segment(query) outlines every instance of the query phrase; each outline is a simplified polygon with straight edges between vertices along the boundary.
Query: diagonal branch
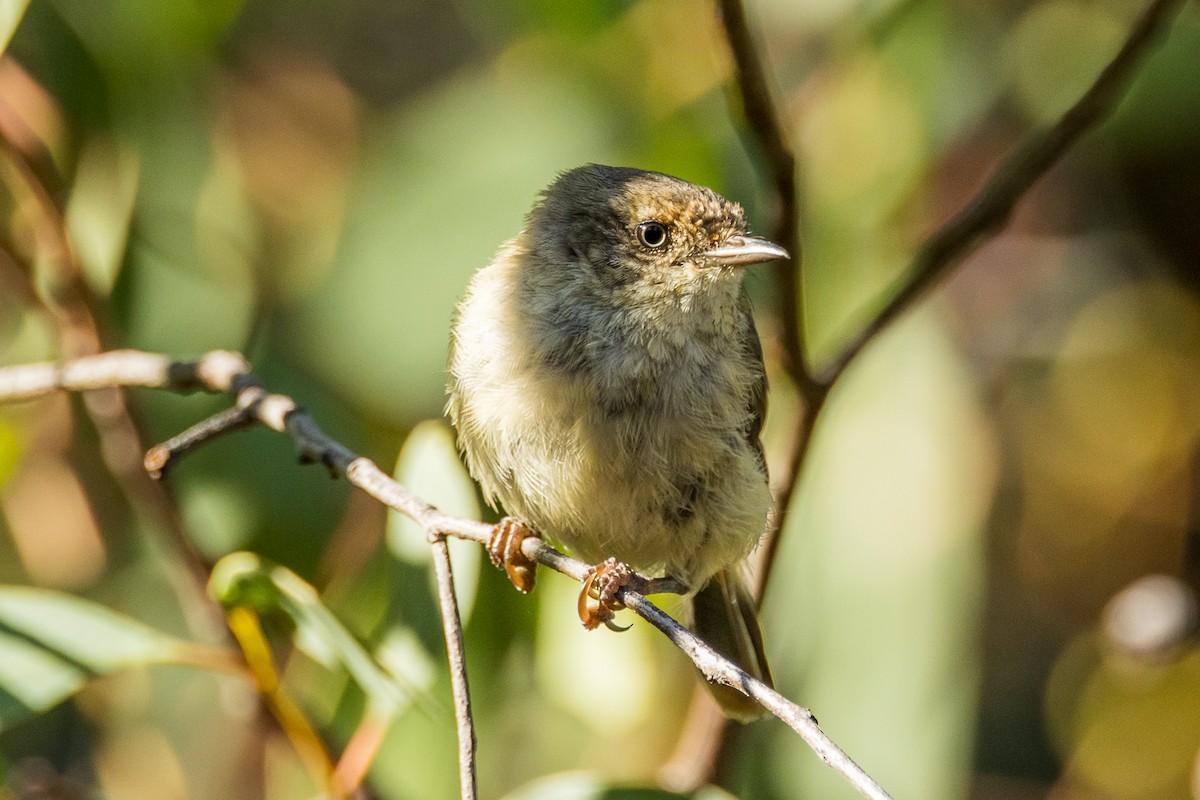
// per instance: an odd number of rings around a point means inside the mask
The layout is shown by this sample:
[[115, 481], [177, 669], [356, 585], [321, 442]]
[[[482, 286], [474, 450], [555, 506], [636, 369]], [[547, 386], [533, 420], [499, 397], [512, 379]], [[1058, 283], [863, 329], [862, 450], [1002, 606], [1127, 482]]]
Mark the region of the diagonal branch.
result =
[[[303, 461], [321, 463], [379, 501], [418, 522], [437, 544], [446, 535], [487, 544], [495, 527], [480, 521], [447, 515], [387, 476], [373, 461], [357, 455], [322, 432], [310, 415], [285, 396], [267, 393], [239, 354], [217, 350], [191, 362], [172, 362], [160, 355], [127, 350], [80, 358], [60, 365], [40, 364], [0, 368], [0, 402], [37, 397], [58, 390], [76, 391], [107, 386], [139, 386], [181, 391], [199, 389], [232, 394], [238, 407], [253, 407], [257, 422], [292, 437]], [[889, 800], [889, 795], [821, 730], [812, 714], [746, 673], [636, 591], [624, 590], [617, 598], [674, 642], [708, 679], [744, 692], [799, 733], [814, 751], [866, 797], [876, 800]], [[590, 566], [558, 551], [533, 536], [522, 543], [522, 551], [531, 558], [579, 581], [586, 577]], [[460, 719], [460, 744], [464, 782], [468, 768], [473, 766], [474, 741], [471, 727]], [[656, 590], [679, 589], [648, 579], [642, 579]], [[444, 613], [447, 602], [453, 606], [453, 596], [441, 594]], [[245, 393], [256, 393], [254, 403], [246, 402]], [[464, 670], [454, 680], [466, 680]]]
[[863, 349], [894, 321], [915, 304], [972, 252], [1004, 226], [1020, 199], [1083, 135], [1111, 116], [1119, 104], [1150, 47], [1167, 28], [1184, 4], [1184, 0], [1153, 0], [1133, 26], [1121, 48], [1088, 89], [1053, 126], [1034, 134], [1002, 165], [966, 207], [933, 234], [920, 247], [887, 304], [856, 335], [818, 377], [827, 386], [834, 383]]
[[[787, 373], [806, 402], [787, 439], [783, 469], [777, 480], [777, 512], [758, 554], [758, 598], [768, 585], [791, 500], [808, 457], [817, 421], [833, 386], [871, 341], [923, 297], [981, 244], [1002, 227], [1027, 190], [1088, 131], [1112, 115], [1152, 43], [1166, 29], [1183, 4], [1183, 0], [1153, 0], [1131, 30], [1122, 47], [1081, 98], [1053, 126], [1032, 136], [997, 172], [969, 204], [923, 243], [885, 305], [823, 370], [813, 373], [804, 358], [806, 307], [801, 249], [797, 233], [799, 213], [796, 185], [796, 161], [771, 93], [741, 0], [719, 0], [721, 18], [735, 65], [735, 72], [746, 121], [771, 171], [772, 185], [779, 204], [776, 237], [793, 254], [794, 268], [779, 262], [776, 275], [780, 304], [780, 325]], [[724, 719], [711, 713], [695, 715], [696, 725], [709, 727], [688, 741], [706, 741], [705, 752], [685, 753], [683, 739], [672, 761], [689, 761], [680, 768], [689, 775], [713, 761], [710, 749], [720, 748]]]
[[[1081, 137], [1111, 115], [1126, 92], [1137, 69], [1157, 38], [1166, 30], [1183, 5], [1184, 0], [1153, 0], [1135, 23], [1121, 48], [1079, 100], [1051, 127], [1033, 135], [996, 172], [964, 209], [930, 236], [919, 249], [884, 307], [854, 336], [837, 357], [816, 376], [817, 388], [803, 413], [797, 447], [792, 451], [793, 478], [797, 476], [806, 458], [816, 421], [832, 386], [842, 377], [848, 367], [877, 336], [920, 300], [971, 253], [1001, 229], [1022, 197]], [[763, 543], [759, 584], [767, 586], [780, 539], [777, 528]]]

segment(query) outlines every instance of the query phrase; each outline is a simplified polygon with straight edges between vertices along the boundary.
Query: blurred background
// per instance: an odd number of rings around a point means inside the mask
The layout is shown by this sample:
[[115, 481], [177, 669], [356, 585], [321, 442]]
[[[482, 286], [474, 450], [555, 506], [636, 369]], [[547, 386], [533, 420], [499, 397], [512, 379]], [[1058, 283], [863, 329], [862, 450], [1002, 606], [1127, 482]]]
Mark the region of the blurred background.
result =
[[[731, 93], [731, 63], [712, 4], [687, 0], [587, 3], [404, 0], [33, 0], [3, 5], [18, 26], [0, 66], [0, 243], [0, 366], [80, 352], [81, 318], [94, 315], [104, 348], [133, 347], [187, 358], [217, 347], [243, 351], [273, 389], [295, 396], [329, 432], [452, 512], [482, 514], [441, 417], [448, 327], [456, 298], [558, 172], [586, 162], [625, 164], [677, 174], [743, 202], [756, 233], [770, 233], [769, 181]], [[1194, 2], [1145, 65], [1121, 109], [1031, 190], [1007, 229], [970, 258], [930, 301], [889, 329], [846, 374], [820, 419], [765, 605], [765, 636], [780, 690], [815, 711], [825, 730], [897, 798], [1200, 799], [1200, 653], [1194, 633], [1200, 554], [1200, 21]], [[210, 562], [244, 549], [296, 572], [405, 688], [369, 774], [367, 796], [397, 800], [457, 797], [456, 745], [442, 640], [422, 537], [317, 467], [299, 468], [287, 439], [261, 429], [228, 437], [187, 458], [157, 495], [111, 469], [113, 435], [101, 403], [61, 397], [0, 408], [0, 583], [48, 588], [93, 601], [181, 639], [229, 644], [168, 528]], [[1129, 0], [749, 0], [748, 9], [799, 159], [811, 357], [819, 365], [870, 317], [923, 237], [957, 210], [1027, 132], [1058, 117], [1112, 56], [1143, 4]], [[649, 626], [585, 634], [574, 618], [575, 583], [543, 570], [536, 593], [521, 597], [468, 546], [454, 548], [479, 733], [483, 798], [646, 798], [676, 746], [695, 681], [686, 660]], [[320, 788], [244, 679], [192, 668], [154, 665], [106, 674], [41, 714], [0, 702], [0, 799], [314, 798]], [[735, 732], [705, 800], [856, 797], [783, 725], [772, 719]], [[348, 743], [370, 699], [302, 620], [264, 616], [285, 689], [335, 754]], [[798, 404], [780, 368], [776, 289], [766, 269], [749, 275], [773, 381], [766, 447], [778, 465]], [[225, 405], [222, 399], [139, 391], [128, 395], [142, 446], [165, 439]], [[80, 271], [72, 273], [45, 209], [58, 208]], [[0, 701], [16, 663], [0, 645]]]

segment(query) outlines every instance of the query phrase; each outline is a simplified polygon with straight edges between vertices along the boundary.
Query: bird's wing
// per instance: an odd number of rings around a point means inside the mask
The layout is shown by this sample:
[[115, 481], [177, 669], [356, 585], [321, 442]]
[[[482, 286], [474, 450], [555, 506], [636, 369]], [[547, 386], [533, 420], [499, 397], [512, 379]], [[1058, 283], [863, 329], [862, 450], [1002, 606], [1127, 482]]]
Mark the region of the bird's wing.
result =
[[738, 330], [739, 345], [750, 359], [755, 369], [755, 375], [750, 396], [750, 414], [748, 423], [743, 430], [747, 440], [757, 453], [764, 477], [767, 475], [767, 465], [760, 437], [767, 410], [767, 381], [761, 344], [754, 321], [749, 296], [743, 288], [739, 301], [739, 315], [741, 323]]

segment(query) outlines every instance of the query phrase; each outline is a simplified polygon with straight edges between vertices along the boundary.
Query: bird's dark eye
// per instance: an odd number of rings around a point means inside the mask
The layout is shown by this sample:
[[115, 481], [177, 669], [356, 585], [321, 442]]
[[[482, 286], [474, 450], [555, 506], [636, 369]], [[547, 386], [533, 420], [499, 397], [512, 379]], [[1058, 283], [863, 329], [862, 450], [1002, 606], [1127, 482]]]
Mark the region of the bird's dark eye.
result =
[[637, 227], [637, 233], [639, 241], [645, 246], [653, 249], [661, 247], [667, 242], [667, 231], [664, 225], [655, 221], [641, 222]]

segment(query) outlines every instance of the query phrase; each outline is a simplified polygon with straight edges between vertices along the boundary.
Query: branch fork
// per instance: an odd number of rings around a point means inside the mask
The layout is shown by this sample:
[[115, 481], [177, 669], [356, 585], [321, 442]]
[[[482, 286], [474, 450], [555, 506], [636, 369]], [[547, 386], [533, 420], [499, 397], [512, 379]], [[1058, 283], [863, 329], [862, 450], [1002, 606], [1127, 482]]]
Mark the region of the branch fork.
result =
[[[374, 498], [414, 520], [426, 530], [433, 549], [440, 604], [450, 660], [459, 737], [462, 797], [475, 799], [475, 737], [466, 673], [461, 628], [445, 536], [489, 544], [495, 525], [445, 514], [388, 476], [371, 460], [356, 454], [321, 431], [310, 415], [286, 396], [269, 393], [236, 354], [216, 350], [192, 362], [170, 362], [161, 355], [127, 350], [82, 357], [57, 368], [47, 364], [0, 368], [0, 400], [29, 399], [63, 389], [80, 390], [79, 382], [65, 383], [62, 375], [87, 375], [86, 388], [140, 386], [187, 392], [197, 389], [233, 394], [234, 404], [228, 412], [220, 412], [169, 441], [151, 448], [148, 456], [160, 473], [189, 451], [221, 434], [256, 422], [291, 436], [304, 460], [322, 463]], [[888, 800], [889, 795], [819, 728], [812, 714], [744, 672], [647, 599], [644, 593], [682, 592], [686, 589], [677, 581], [634, 574], [614, 591], [613, 598], [660, 630], [688, 656], [707, 679], [745, 692], [799, 733], [815, 752], [869, 799]], [[525, 557], [582, 582], [594, 573], [592, 566], [563, 554], [536, 537], [524, 537], [519, 548]], [[229, 426], [226, 415], [238, 424]]]

